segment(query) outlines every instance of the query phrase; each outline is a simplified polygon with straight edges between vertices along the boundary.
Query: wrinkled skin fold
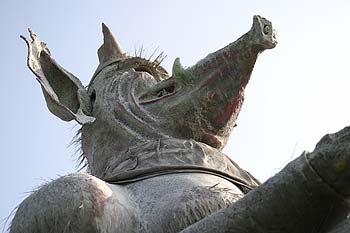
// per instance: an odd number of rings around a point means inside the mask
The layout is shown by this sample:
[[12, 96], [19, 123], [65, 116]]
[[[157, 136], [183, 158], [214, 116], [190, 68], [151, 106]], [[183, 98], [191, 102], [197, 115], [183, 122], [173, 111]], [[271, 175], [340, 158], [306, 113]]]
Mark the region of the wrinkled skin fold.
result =
[[175, 59], [171, 76], [160, 65], [159, 55], [154, 61], [127, 55], [106, 25], [102, 25], [104, 41], [98, 52], [99, 64], [87, 88], [83, 86], [79, 79], [63, 68], [54, 60], [45, 44], [30, 30], [31, 39], [23, 38], [28, 46], [28, 65], [41, 86], [49, 111], [64, 121], [76, 120], [81, 126], [81, 144], [89, 174], [76, 173], [63, 176], [42, 186], [30, 195], [19, 206], [10, 227], [10, 233], [31, 232], [82, 232], [86, 233], [151, 232], [210, 232], [265, 233], [269, 232], [294, 233], [344, 233], [350, 231], [349, 221], [345, 219], [349, 211], [348, 200], [350, 193], [350, 127], [323, 137], [312, 152], [305, 152], [262, 185], [250, 174], [221, 152], [235, 126], [244, 98], [244, 90], [250, 79], [258, 55], [265, 50], [274, 48], [277, 43], [271, 22], [260, 16], [254, 16], [252, 28], [236, 41], [204, 58], [189, 68], [183, 68], [179, 58]]

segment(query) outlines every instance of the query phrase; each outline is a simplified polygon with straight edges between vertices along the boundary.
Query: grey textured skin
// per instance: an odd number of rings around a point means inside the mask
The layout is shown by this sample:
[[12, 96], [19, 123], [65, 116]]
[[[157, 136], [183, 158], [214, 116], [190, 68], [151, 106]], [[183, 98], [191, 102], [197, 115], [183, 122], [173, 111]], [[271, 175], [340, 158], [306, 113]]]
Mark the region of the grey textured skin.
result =
[[30, 30], [31, 40], [24, 38], [28, 46], [28, 65], [41, 85], [49, 110], [64, 121], [75, 120], [82, 125], [81, 134], [82, 148], [91, 174], [73, 174], [64, 176], [41, 187], [21, 203], [12, 222], [10, 233], [25, 232], [208, 232], [292, 232], [298, 233], [321, 232], [341, 233], [350, 230], [347, 221], [343, 221], [349, 211], [346, 202], [349, 196], [350, 160], [348, 143], [350, 139], [350, 129], [346, 128], [335, 134], [327, 135], [318, 143], [314, 152], [306, 152], [262, 185], [221, 152], [233, 128], [243, 102], [244, 89], [248, 82], [258, 55], [264, 50], [273, 48], [277, 44], [271, 22], [259, 16], [254, 16], [252, 28], [238, 40], [210, 55], [188, 69], [183, 69], [177, 57], [175, 61], [171, 78], [159, 64], [158, 58], [153, 62], [137, 57], [131, 57], [125, 54], [107, 27], [103, 24], [104, 42], [98, 52], [100, 63], [86, 91], [78, 79], [58, 65], [51, 56], [46, 46]]

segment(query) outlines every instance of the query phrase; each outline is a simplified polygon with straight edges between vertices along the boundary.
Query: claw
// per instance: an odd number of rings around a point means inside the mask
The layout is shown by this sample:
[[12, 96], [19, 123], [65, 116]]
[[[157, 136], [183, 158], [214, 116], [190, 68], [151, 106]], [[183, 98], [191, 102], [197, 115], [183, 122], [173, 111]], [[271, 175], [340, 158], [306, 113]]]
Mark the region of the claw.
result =
[[29, 27], [28, 30], [30, 34], [30, 36], [33, 41], [37, 40], [37, 36]]
[[26, 36], [20, 35], [20, 38], [24, 40], [29, 47], [30, 41], [27, 39], [29, 38], [24, 37]]

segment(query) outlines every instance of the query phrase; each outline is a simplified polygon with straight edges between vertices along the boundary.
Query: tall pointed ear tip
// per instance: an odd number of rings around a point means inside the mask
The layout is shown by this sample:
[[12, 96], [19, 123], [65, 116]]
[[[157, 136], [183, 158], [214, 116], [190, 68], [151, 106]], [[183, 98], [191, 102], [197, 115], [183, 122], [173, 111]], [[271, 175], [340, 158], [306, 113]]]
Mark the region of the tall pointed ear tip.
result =
[[102, 25], [102, 31], [104, 32], [109, 30], [109, 28], [103, 21], [101, 25]]

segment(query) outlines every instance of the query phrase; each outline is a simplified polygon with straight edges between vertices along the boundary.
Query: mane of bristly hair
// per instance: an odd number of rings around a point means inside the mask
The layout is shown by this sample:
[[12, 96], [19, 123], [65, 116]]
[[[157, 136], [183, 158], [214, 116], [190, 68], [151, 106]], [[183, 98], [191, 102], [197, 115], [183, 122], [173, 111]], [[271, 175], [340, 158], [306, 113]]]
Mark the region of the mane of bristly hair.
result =
[[86, 173], [90, 173], [89, 165], [87, 160], [82, 149], [82, 145], [81, 144], [82, 138], [81, 134], [82, 132], [82, 128], [80, 127], [76, 132], [71, 141], [68, 145], [68, 147], [73, 147], [74, 152], [73, 153], [73, 157], [75, 157], [76, 163], [76, 168], [78, 172], [83, 171], [81, 170], [86, 169]]
[[[148, 61], [149, 62], [156, 68], [161, 65], [161, 63], [165, 60], [167, 56], [163, 51], [159, 51], [159, 49], [158, 47], [154, 49], [152, 53], [148, 57], [146, 49], [141, 45], [139, 48], [135, 48], [134, 51], [134, 55], [132, 55], [136, 58], [140, 58]], [[156, 57], [155, 55], [158, 53], [158, 54]]]
[[10, 214], [5, 217], [2, 219], [0, 219], [0, 229], [2, 229], [1, 232], [2, 233], [10, 232], [11, 224], [12, 224], [12, 220], [19, 206], [18, 204], [17, 206], [16, 206], [11, 210]]

